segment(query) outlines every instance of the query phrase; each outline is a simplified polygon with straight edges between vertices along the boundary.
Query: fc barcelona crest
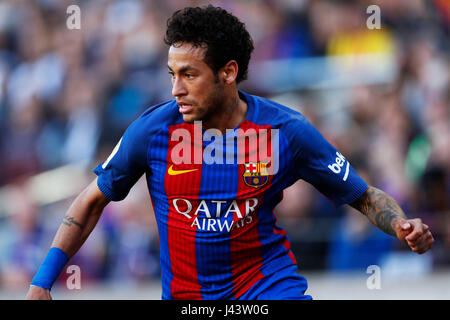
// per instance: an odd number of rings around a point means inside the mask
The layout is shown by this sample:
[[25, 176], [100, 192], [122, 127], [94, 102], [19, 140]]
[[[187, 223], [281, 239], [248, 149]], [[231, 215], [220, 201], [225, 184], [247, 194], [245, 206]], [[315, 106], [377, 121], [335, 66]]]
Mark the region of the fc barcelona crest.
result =
[[245, 164], [244, 162], [245, 168], [243, 175], [244, 181], [247, 186], [254, 188], [259, 188], [263, 186], [268, 182], [269, 174], [267, 167], [269, 162], [250, 162]]

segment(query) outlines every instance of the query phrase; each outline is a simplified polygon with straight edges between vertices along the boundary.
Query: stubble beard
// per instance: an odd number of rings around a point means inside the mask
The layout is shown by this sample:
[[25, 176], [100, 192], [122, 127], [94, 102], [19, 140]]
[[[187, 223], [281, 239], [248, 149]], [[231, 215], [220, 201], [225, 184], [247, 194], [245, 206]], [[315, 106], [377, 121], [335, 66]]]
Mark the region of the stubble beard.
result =
[[193, 119], [188, 119], [187, 122], [185, 118], [185, 122], [190, 123], [194, 123], [194, 121], [201, 121], [205, 129], [207, 129], [209, 123], [211, 129], [213, 125], [212, 120], [216, 121], [214, 118], [218, 115], [220, 115], [222, 110], [224, 110], [225, 96], [224, 87], [217, 82], [216, 81], [214, 88], [211, 93], [210, 93], [202, 104], [203, 106], [202, 110], [206, 110], [206, 112], [198, 117], [194, 117]]

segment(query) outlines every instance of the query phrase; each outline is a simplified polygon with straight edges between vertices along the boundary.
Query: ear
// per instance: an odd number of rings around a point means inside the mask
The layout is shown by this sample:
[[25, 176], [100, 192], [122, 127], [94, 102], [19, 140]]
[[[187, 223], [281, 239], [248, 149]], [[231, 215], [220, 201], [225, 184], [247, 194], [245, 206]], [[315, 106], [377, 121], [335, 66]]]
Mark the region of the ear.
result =
[[238, 65], [236, 61], [234, 60], [230, 60], [226, 65], [221, 68], [220, 73], [225, 84], [232, 84], [236, 80], [238, 73]]

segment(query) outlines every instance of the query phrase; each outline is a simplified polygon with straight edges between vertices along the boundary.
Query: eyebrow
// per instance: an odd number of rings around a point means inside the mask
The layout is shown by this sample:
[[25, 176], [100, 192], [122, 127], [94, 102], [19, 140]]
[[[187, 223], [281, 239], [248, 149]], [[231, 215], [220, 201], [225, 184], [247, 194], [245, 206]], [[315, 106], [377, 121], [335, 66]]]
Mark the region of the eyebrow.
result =
[[[184, 66], [178, 70], [179, 73], [183, 73], [189, 70], [198, 71], [198, 69], [193, 67], [189, 65], [185, 65], [187, 66]], [[172, 67], [168, 66], [169, 71], [174, 72], [171, 68]]]

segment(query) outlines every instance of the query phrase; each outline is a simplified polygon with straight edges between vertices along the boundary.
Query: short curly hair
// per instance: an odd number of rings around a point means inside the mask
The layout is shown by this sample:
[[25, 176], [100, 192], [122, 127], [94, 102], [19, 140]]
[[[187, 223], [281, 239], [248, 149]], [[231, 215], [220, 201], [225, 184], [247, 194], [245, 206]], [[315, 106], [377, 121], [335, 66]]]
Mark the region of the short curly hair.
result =
[[251, 55], [254, 48], [253, 42], [250, 35], [246, 29], [244, 24], [237, 18], [222, 8], [209, 5], [205, 7], [188, 7], [174, 12], [167, 22], [167, 28], [164, 42], [170, 46], [180, 43], [190, 43], [197, 47], [207, 45], [204, 61], [215, 73], [228, 62], [231, 60], [235, 60], [239, 66], [236, 81], [238, 83], [243, 80], [247, 79], [248, 67]]

